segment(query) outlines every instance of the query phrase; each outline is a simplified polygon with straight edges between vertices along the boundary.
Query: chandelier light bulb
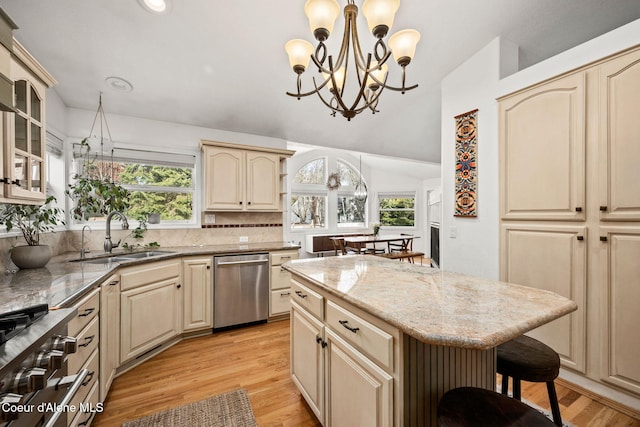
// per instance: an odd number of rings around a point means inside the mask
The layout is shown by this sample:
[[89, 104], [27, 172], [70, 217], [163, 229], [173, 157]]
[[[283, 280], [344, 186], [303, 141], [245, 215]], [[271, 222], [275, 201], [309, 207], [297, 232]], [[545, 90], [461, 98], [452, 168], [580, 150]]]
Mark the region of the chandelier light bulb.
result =
[[285, 49], [289, 57], [290, 66], [298, 75], [305, 71], [307, 67], [314, 49], [311, 43], [302, 39], [293, 39], [286, 43]]
[[400, 0], [365, 0], [362, 6], [362, 11], [367, 20], [368, 26], [371, 32], [375, 37], [380, 38], [385, 37], [387, 33], [392, 27], [395, 15], [400, 5]]
[[[376, 67], [374, 70], [370, 72], [369, 76], [367, 79], [367, 85], [370, 89], [374, 91], [378, 89], [381, 83], [384, 83], [386, 76], [388, 72], [388, 66], [386, 63], [382, 64], [378, 69], [377, 67], [377, 63], [372, 65], [372, 69], [375, 65]], [[373, 75], [376, 80], [371, 77]]]
[[309, 22], [311, 30], [317, 40], [322, 41], [326, 40], [333, 31], [334, 24], [340, 12], [340, 7], [337, 0], [307, 0], [304, 10]]
[[415, 55], [416, 46], [420, 39], [420, 34], [418, 31], [411, 29], [405, 29], [397, 32], [390, 37], [388, 43], [392, 51], [394, 58], [399, 65], [404, 66], [408, 65]]
[[[334, 75], [336, 83], [338, 87], [338, 91], [342, 90], [344, 84], [345, 76], [345, 68], [341, 66], [338, 70], [334, 70]], [[328, 73], [322, 73], [324, 80], [329, 79], [328, 84], [330, 91], [333, 91], [334, 89], [333, 81], [330, 78], [330, 74]]]

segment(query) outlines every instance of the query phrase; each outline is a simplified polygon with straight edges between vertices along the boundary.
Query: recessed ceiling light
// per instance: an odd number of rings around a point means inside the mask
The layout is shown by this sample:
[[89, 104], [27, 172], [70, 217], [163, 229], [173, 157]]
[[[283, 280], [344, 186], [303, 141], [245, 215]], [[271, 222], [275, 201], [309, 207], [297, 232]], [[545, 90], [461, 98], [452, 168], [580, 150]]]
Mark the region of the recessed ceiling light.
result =
[[132, 84], [122, 78], [114, 76], [105, 78], [105, 82], [108, 87], [116, 91], [123, 92], [132, 92], [133, 88]]
[[146, 10], [153, 13], [160, 14], [167, 13], [170, 8], [170, 0], [138, 0], [141, 6]]

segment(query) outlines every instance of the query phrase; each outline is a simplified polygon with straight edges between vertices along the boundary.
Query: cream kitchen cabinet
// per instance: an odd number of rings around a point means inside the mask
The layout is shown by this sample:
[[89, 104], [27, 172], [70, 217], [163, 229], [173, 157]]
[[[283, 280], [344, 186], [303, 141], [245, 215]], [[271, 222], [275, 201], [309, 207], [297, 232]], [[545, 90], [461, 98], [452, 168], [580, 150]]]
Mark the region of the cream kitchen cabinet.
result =
[[1, 125], [3, 174], [1, 178], [3, 183], [0, 201], [15, 203], [42, 203], [46, 197], [45, 106], [45, 92], [48, 87], [52, 87], [56, 82], [46, 71], [17, 41], [13, 40], [13, 50], [10, 60], [10, 78], [14, 83], [15, 112], [3, 112]]
[[100, 303], [101, 307], [100, 330], [100, 377], [99, 400], [103, 402], [105, 401], [111, 385], [116, 375], [116, 371], [120, 364], [120, 279], [119, 275], [113, 275], [106, 280], [101, 286]]
[[[68, 335], [77, 338], [77, 348], [76, 352], [68, 355], [66, 359], [68, 374], [72, 375], [86, 369], [88, 373], [78, 389], [71, 398], [70, 403], [78, 407], [80, 403], [87, 402], [94, 388], [99, 386], [100, 380], [99, 352], [101, 309], [100, 305], [101, 289], [95, 289], [73, 306], [77, 309], [77, 316], [68, 323]], [[71, 425], [81, 414], [70, 411], [65, 414], [67, 418], [67, 425]]]
[[213, 328], [213, 299], [212, 292], [213, 288], [212, 271], [213, 260], [211, 256], [207, 257], [197, 256], [199, 257], [187, 257], [183, 258], [183, 266], [184, 288], [183, 300], [184, 304], [183, 315], [183, 332], [189, 332]]
[[291, 280], [291, 371], [292, 379], [324, 427], [363, 425], [372, 426], [390, 426], [399, 424], [399, 411], [395, 405], [399, 385], [398, 350], [399, 332], [388, 326], [376, 325], [371, 317], [366, 319], [355, 313], [356, 309], [332, 300], [332, 296], [324, 295], [307, 284]]
[[284, 161], [293, 154], [293, 151], [208, 141], [201, 141], [203, 156], [205, 183], [204, 187], [205, 195], [205, 210], [210, 211], [282, 211], [282, 197], [284, 185]]
[[291, 278], [290, 273], [282, 268], [282, 264], [293, 259], [298, 259], [299, 255], [298, 250], [294, 251], [282, 251], [270, 253], [270, 289], [269, 316], [277, 316], [289, 313], [290, 307], [290, 286]]
[[509, 97], [500, 102], [500, 161], [501, 175], [500, 186], [503, 196], [500, 205], [502, 218], [512, 220], [585, 220], [585, 85], [585, 72], [567, 76], [542, 86], [533, 88]]
[[182, 303], [181, 262], [180, 258], [171, 260], [154, 262], [138, 266], [123, 268], [120, 274], [121, 280], [121, 344], [120, 363], [122, 364], [142, 354], [153, 350], [171, 339], [179, 336], [182, 331]]
[[304, 397], [312, 411], [320, 421], [324, 419], [324, 346], [324, 326], [322, 322], [311, 315], [296, 303], [291, 303], [291, 373], [292, 379]]
[[635, 327], [640, 321], [634, 302], [640, 297], [636, 288], [640, 255], [640, 180], [636, 178], [634, 159], [640, 155], [640, 145], [635, 131], [636, 115], [640, 105], [640, 47], [636, 47], [499, 99], [500, 107], [500, 202], [501, 224], [500, 275], [502, 280], [554, 291], [572, 299], [579, 305], [578, 312], [528, 333], [543, 341], [560, 353], [563, 366], [578, 374], [577, 379], [593, 380], [640, 396], [640, 373], [635, 356], [640, 350]]
[[640, 366], [637, 355], [640, 351], [640, 335], [637, 330], [640, 323], [640, 312], [637, 305], [640, 300], [640, 288], [639, 284], [640, 269], [640, 226], [619, 225], [621, 226], [605, 226], [600, 229], [600, 235], [597, 243], [600, 254], [599, 282], [608, 284], [603, 293], [603, 309], [601, 321], [603, 326], [601, 353], [598, 358], [601, 362], [601, 378], [606, 382], [640, 395]]

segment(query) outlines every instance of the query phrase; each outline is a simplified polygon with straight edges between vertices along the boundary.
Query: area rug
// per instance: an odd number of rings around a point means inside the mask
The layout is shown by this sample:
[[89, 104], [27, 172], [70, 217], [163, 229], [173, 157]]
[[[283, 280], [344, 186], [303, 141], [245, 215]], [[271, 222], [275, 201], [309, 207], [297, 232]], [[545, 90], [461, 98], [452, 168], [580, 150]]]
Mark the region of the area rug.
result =
[[144, 417], [123, 423], [121, 427], [251, 427], [257, 427], [250, 401], [245, 389], [239, 389], [185, 405], [173, 408]]

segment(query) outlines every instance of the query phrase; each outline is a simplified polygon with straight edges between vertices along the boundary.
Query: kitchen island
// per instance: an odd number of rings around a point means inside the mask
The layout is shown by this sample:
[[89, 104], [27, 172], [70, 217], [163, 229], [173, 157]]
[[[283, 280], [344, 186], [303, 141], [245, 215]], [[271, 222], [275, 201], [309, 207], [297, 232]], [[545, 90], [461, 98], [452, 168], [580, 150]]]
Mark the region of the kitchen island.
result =
[[436, 406], [440, 397], [449, 389], [462, 386], [472, 386], [495, 389], [495, 346], [578, 309], [573, 301], [551, 292], [404, 263], [373, 256], [347, 256], [291, 261], [283, 267], [292, 273], [291, 356], [292, 379], [324, 426], [353, 425], [435, 425]]

